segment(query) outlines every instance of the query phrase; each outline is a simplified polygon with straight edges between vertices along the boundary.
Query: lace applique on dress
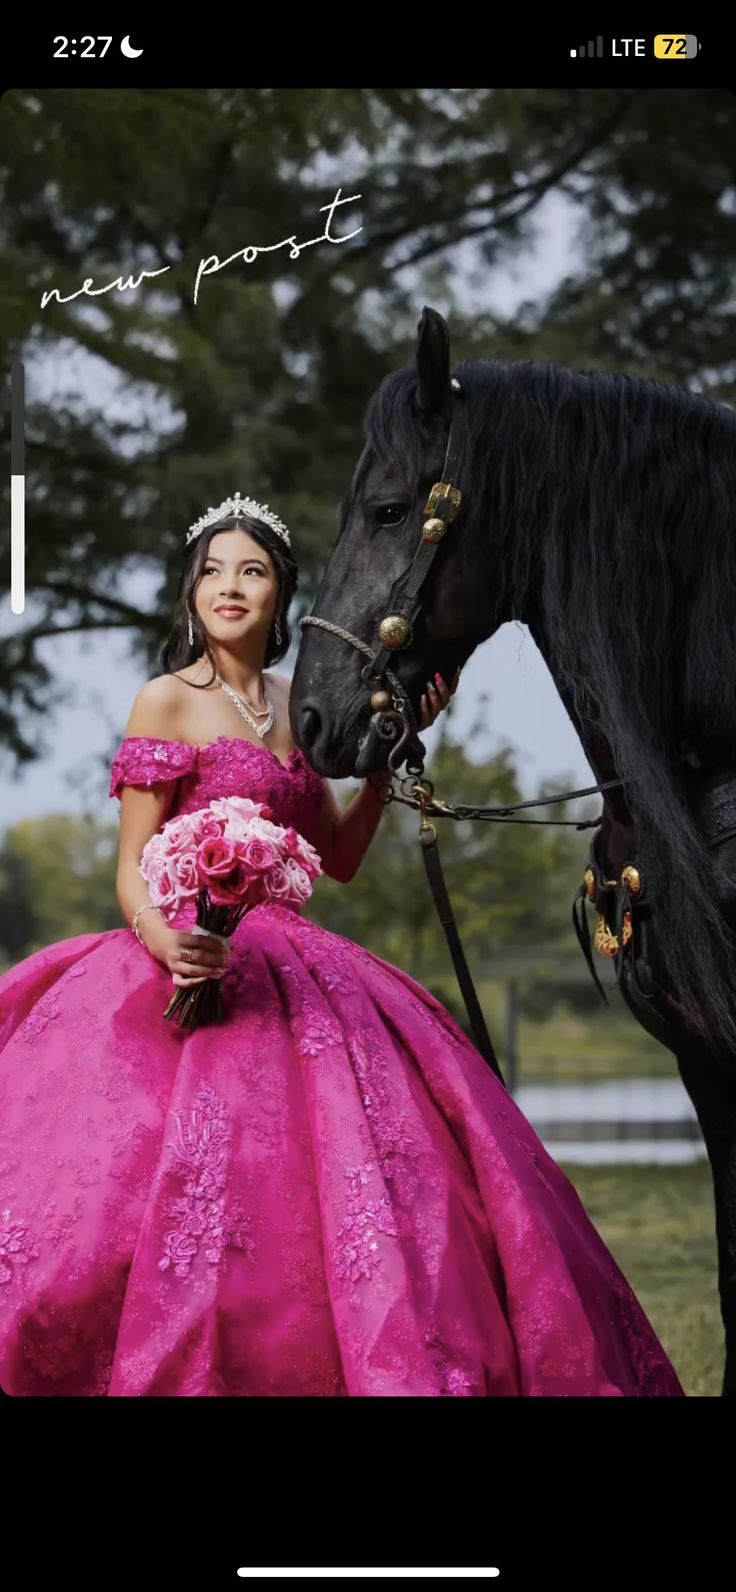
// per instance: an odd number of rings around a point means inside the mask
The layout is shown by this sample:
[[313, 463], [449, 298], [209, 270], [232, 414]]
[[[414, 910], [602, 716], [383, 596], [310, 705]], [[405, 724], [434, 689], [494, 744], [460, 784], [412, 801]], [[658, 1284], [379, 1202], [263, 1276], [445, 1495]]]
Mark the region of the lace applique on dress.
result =
[[345, 1214], [332, 1248], [332, 1258], [335, 1274], [340, 1280], [355, 1284], [364, 1278], [370, 1282], [375, 1268], [382, 1263], [377, 1234], [396, 1238], [398, 1233], [388, 1199], [385, 1193], [378, 1198], [363, 1193], [371, 1181], [369, 1174], [376, 1170], [374, 1164], [367, 1162], [364, 1168], [348, 1167], [345, 1171], [348, 1187]]
[[0, 1285], [9, 1283], [14, 1280], [20, 1268], [26, 1266], [32, 1259], [37, 1258], [39, 1252], [34, 1245], [27, 1228], [23, 1222], [14, 1219], [10, 1209], [4, 1209], [0, 1215]]
[[72, 965], [61, 975], [52, 989], [39, 999], [20, 1027], [19, 1031], [25, 1041], [30, 1042], [36, 1038], [43, 1032], [50, 1022], [58, 1018], [62, 1009], [63, 995], [67, 982], [85, 975], [87, 971], [85, 963], [81, 962]]
[[172, 1113], [178, 1127], [177, 1142], [168, 1146], [175, 1152], [170, 1175], [184, 1180], [181, 1196], [167, 1198], [164, 1211], [174, 1224], [164, 1235], [164, 1252], [158, 1264], [162, 1272], [173, 1268], [174, 1276], [188, 1279], [194, 1262], [201, 1250], [211, 1278], [216, 1278], [228, 1247], [237, 1248], [249, 1255], [255, 1247], [248, 1233], [249, 1219], [238, 1198], [228, 1201], [227, 1188], [232, 1136], [229, 1109], [207, 1082], [202, 1081], [197, 1089], [195, 1102], [185, 1123], [177, 1113]]
[[125, 785], [149, 787], [154, 784], [179, 779], [194, 772], [197, 768], [199, 748], [182, 742], [161, 740], [149, 737], [130, 737], [123, 740], [112, 762], [109, 792], [110, 797], [117, 797]]

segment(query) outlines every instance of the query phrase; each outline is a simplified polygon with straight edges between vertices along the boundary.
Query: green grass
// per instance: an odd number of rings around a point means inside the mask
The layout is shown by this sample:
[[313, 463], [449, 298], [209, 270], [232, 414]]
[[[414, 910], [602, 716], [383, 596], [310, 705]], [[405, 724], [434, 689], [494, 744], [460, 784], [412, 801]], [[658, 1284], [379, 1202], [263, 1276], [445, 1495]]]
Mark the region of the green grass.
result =
[[[628, 1011], [616, 990], [610, 994], [611, 1005], [608, 1009], [591, 994], [590, 1014], [577, 1015], [561, 999], [541, 1021], [520, 1018], [517, 1027], [518, 1081], [524, 1083], [602, 1081], [633, 1077], [678, 1077], [675, 1059], [671, 1052], [651, 1038]], [[480, 980], [476, 986], [492, 1039], [503, 1066], [506, 1047], [506, 987], [497, 981]], [[432, 981], [432, 990], [462, 1024], [467, 1021], [457, 987], [450, 976]]]
[[676, 1062], [671, 1052], [655, 1041], [628, 1015], [609, 1015], [602, 1009], [600, 1017], [593, 1021], [560, 1012], [540, 1024], [520, 1020], [518, 1033], [519, 1079], [528, 1082], [594, 1081], [632, 1077], [678, 1077]]
[[706, 1163], [682, 1167], [595, 1167], [564, 1166], [591, 1218], [630, 1283], [675, 1368], [688, 1396], [720, 1396], [723, 1360], [722, 1334], [717, 1287], [712, 1187], [709, 1167]]

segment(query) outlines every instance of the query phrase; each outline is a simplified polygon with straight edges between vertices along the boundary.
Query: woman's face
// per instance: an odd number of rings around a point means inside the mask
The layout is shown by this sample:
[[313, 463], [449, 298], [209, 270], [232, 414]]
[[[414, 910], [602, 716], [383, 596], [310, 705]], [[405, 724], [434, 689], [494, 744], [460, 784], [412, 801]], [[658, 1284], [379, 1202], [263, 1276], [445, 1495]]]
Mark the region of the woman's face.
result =
[[197, 614], [209, 637], [215, 642], [247, 641], [254, 650], [265, 652], [268, 636], [278, 610], [279, 588], [277, 575], [268, 552], [242, 529], [221, 532], [212, 537], [194, 599]]

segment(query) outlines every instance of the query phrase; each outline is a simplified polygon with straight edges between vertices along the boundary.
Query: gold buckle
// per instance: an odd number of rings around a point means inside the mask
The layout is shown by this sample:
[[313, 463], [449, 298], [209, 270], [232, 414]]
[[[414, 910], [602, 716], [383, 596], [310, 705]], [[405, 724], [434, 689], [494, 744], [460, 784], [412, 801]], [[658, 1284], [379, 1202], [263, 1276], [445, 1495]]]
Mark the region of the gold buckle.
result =
[[432, 802], [432, 792], [421, 781], [414, 785], [412, 792], [416, 799], [420, 810], [421, 819], [419, 830], [419, 838], [424, 844], [433, 843], [436, 839], [436, 828], [429, 820], [427, 816], [427, 806]]
[[447, 524], [451, 523], [458, 511], [462, 500], [462, 493], [458, 488], [443, 482], [437, 482], [431, 488], [424, 511], [425, 515], [433, 515], [438, 503], [441, 498], [449, 500], [451, 507], [447, 517]]

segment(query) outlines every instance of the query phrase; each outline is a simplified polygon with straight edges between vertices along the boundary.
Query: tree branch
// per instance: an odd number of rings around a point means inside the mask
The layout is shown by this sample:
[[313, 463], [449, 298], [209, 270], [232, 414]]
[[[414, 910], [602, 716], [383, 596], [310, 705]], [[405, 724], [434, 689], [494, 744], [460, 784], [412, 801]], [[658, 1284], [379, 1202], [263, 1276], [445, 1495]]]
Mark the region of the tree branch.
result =
[[[28, 650], [38, 640], [54, 636], [58, 637], [74, 633], [115, 629], [135, 629], [136, 620], [132, 619], [96, 619], [87, 617], [63, 626], [55, 626], [43, 622], [22, 634], [24, 650]], [[0, 653], [19, 638], [15, 635], [3, 639], [0, 643]], [[147, 621], [149, 628], [153, 628], [149, 615]], [[144, 620], [147, 616], [139, 616], [140, 620]]]
[[97, 604], [119, 615], [126, 625], [138, 625], [148, 628], [158, 628], [159, 621], [156, 615], [142, 612], [121, 600], [110, 595], [92, 592], [70, 581], [50, 581], [34, 589], [39, 592], [48, 591], [55, 595], [84, 603]]

